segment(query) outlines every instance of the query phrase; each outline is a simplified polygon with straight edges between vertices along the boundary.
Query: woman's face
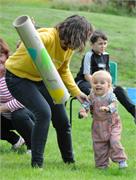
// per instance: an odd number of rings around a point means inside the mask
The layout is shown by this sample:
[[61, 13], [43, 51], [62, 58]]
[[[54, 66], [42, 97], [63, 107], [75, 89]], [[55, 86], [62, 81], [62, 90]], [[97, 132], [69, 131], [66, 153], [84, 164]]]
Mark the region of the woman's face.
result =
[[62, 49], [66, 51], [68, 48], [66, 45], [64, 40], [61, 40], [60, 43]]
[[0, 77], [3, 77], [5, 73], [5, 62], [7, 58], [7, 55], [3, 52], [1, 50], [0, 55]]

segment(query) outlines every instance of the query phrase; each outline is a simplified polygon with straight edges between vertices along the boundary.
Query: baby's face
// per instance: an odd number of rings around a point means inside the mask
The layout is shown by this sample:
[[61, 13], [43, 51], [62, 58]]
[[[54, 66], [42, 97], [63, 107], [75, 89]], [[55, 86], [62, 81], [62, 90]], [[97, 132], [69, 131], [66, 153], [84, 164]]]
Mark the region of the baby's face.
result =
[[93, 44], [92, 45], [92, 49], [98, 54], [102, 54], [104, 51], [105, 53], [105, 51], [107, 47], [107, 40], [103, 40], [102, 38], [98, 38], [98, 40]]
[[101, 96], [105, 95], [108, 91], [110, 86], [108, 81], [102, 77], [97, 77], [93, 79], [92, 80], [92, 85], [93, 91], [96, 96]]

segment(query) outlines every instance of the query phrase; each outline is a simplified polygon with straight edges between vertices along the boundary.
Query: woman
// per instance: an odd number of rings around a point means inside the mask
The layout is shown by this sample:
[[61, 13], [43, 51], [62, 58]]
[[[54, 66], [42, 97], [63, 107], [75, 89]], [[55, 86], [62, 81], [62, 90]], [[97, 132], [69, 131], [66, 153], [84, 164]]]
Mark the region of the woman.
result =
[[[0, 37], [0, 103], [1, 123], [1, 139], [3, 140], [7, 140], [11, 145], [12, 143], [12, 148], [15, 150], [22, 146], [25, 142], [28, 150], [27, 151], [29, 154], [31, 151], [31, 133], [34, 122], [34, 115], [19, 102], [11, 95], [7, 87], [5, 80], [5, 63], [8, 57], [9, 57], [10, 51], [8, 46]], [[11, 130], [15, 130], [22, 136], [20, 136], [13, 131]]]
[[[50, 120], [52, 119], [52, 122], [57, 134], [57, 139], [63, 161], [66, 163], [75, 163], [72, 147], [71, 134], [71, 130], [68, 118], [66, 113], [65, 106], [61, 104], [54, 104], [52, 99], [47, 90], [36, 68], [26, 50], [23, 44], [21, 44], [14, 54], [7, 60], [6, 65], [7, 71], [6, 76], [8, 88], [9, 88], [13, 96], [17, 98], [21, 103], [34, 113], [36, 120], [35, 125], [33, 129], [32, 136], [32, 159], [31, 163], [32, 167], [36, 167], [41, 168], [43, 165], [43, 157], [44, 149], [47, 138]], [[43, 43], [47, 50], [63, 81], [71, 94], [76, 97], [81, 102], [88, 97], [83, 93], [82, 93], [75, 83], [69, 68], [70, 59], [75, 49], [76, 50], [83, 51], [86, 42], [92, 33], [93, 29], [89, 22], [85, 18], [78, 15], [74, 15], [67, 18], [62, 22], [57, 25], [53, 28], [43, 28], [36, 30], [38, 31]]]

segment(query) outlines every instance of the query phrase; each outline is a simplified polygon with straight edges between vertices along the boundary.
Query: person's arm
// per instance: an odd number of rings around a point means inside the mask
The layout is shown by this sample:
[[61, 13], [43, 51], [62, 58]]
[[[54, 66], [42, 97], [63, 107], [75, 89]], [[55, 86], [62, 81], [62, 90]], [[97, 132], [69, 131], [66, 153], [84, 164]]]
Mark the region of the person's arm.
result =
[[69, 67], [69, 61], [65, 61], [62, 66], [58, 69], [58, 71], [63, 81], [70, 93], [73, 97], [78, 96], [81, 92], [77, 85], [76, 84], [73, 77]]
[[88, 97], [82, 92], [81, 91], [76, 84], [73, 77], [69, 67], [69, 61], [65, 61], [61, 67], [58, 71], [64, 83], [72, 96], [77, 98], [79, 101], [79, 102], [83, 103], [84, 101], [88, 101]]
[[84, 58], [83, 63], [83, 74], [86, 81], [91, 82], [92, 78], [91, 71], [91, 59], [92, 53], [91, 52], [87, 52]]
[[117, 111], [117, 99], [114, 93], [110, 93], [109, 100], [109, 105], [107, 106], [102, 106], [100, 107], [100, 111], [102, 111], [105, 112], [103, 111], [107, 112], [111, 113], [111, 114]]
[[90, 101], [89, 102], [85, 101], [82, 103], [82, 107], [79, 112], [78, 115], [78, 117], [79, 119], [88, 117], [88, 113], [90, 112], [90, 109], [92, 109], [92, 103], [90, 97], [89, 99]]
[[24, 108], [24, 106], [19, 102], [15, 99], [11, 99], [13, 100], [6, 102], [8, 103], [1, 103], [0, 106], [0, 113], [8, 112], [12, 112], [17, 110], [21, 108]]
[[85, 74], [84, 77], [86, 81], [91, 82], [92, 78], [92, 75], [88, 74]]
[[106, 69], [109, 73], [110, 71], [110, 65], [109, 58], [109, 54], [107, 52], [107, 56]]
[[116, 111], [117, 109], [117, 102], [115, 101], [113, 102], [107, 106], [102, 106], [100, 107], [100, 111], [102, 111], [105, 112], [103, 111], [107, 112], [112, 113]]
[[[24, 107], [23, 105], [12, 96], [8, 89], [5, 81], [5, 77], [1, 77], [3, 78], [0, 78], [0, 87], [2, 92], [1, 97], [1, 102], [0, 104], [1, 112], [12, 112], [16, 110]], [[3, 97], [2, 95], [3, 93]]]
[[12, 100], [6, 103], [8, 108], [10, 112], [12, 112], [21, 108], [24, 108], [24, 106], [18, 101], [16, 99], [12, 99]]

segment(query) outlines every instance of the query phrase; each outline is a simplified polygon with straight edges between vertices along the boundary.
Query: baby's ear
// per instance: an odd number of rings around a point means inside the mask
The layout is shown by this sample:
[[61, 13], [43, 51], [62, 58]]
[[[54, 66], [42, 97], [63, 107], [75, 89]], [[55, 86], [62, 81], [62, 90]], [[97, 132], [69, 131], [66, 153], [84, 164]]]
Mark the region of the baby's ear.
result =
[[111, 89], [112, 91], [113, 88], [111, 83], [108, 84], [109, 89]]

